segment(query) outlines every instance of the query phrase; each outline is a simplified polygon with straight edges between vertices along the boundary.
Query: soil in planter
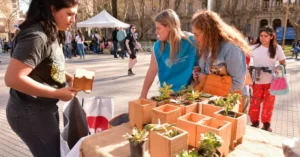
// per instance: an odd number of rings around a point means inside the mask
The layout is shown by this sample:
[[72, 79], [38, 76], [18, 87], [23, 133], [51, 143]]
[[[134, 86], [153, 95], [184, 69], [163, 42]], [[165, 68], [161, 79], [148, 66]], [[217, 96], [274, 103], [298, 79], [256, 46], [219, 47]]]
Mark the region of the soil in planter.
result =
[[191, 105], [193, 102], [189, 100], [184, 100], [183, 105], [186, 106]]
[[232, 111], [228, 111], [228, 114], [226, 115], [224, 110], [223, 110], [218, 113], [224, 116], [233, 117], [231, 118], [236, 118], [236, 113]]
[[130, 141], [129, 144], [130, 142], [130, 155], [131, 153], [130, 157], [144, 157], [145, 153], [145, 142], [139, 143], [136, 145], [133, 144], [135, 143]]

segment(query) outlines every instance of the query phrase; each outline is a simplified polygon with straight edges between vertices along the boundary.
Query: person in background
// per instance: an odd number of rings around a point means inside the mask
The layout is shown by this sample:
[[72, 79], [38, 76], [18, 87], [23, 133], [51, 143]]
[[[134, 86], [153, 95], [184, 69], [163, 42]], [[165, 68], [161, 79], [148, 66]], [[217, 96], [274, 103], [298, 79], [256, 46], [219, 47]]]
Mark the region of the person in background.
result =
[[136, 30], [136, 26], [134, 25], [130, 25], [129, 30], [130, 28], [130, 33], [126, 36], [125, 40], [125, 44], [127, 49], [127, 51], [129, 55], [129, 65], [128, 74], [129, 76], [134, 75], [135, 75], [132, 71], [132, 69], [135, 65], [137, 63], [136, 50], [135, 48], [137, 44], [137, 41], [134, 39], [133, 34], [134, 34]]
[[72, 59], [72, 36], [71, 32], [67, 31], [65, 31], [65, 35], [66, 39], [65, 38], [64, 52], [66, 60], [68, 59]]
[[71, 41], [72, 47], [72, 55], [75, 57], [77, 57], [77, 52], [78, 54], [77, 49], [76, 36], [79, 34], [75, 32], [77, 31], [73, 30], [72, 35], [73, 33], [72, 39], [72, 43]]
[[297, 59], [300, 49], [300, 40], [299, 40], [296, 42], [295, 43], [293, 46], [293, 54], [295, 55], [296, 59]]
[[158, 39], [154, 44], [154, 51], [151, 56], [150, 65], [146, 75], [141, 93], [140, 98], [147, 98], [148, 91], [152, 84], [157, 74], [160, 82], [160, 86], [162, 87], [165, 81], [168, 85], [173, 84], [172, 90], [175, 92], [179, 91], [183, 86], [187, 86], [191, 83], [192, 77], [192, 71], [198, 60], [195, 44], [194, 37], [192, 34], [186, 33], [181, 30], [181, 25], [179, 17], [174, 10], [170, 9], [166, 9], [158, 14], [155, 19], [155, 26], [156, 28], [155, 33]]
[[99, 45], [100, 35], [99, 37], [98, 31], [94, 31], [94, 32], [91, 36], [92, 42], [92, 46], [94, 54], [99, 54]]
[[127, 57], [125, 50], [126, 49], [125, 44], [126, 33], [124, 29], [122, 28], [120, 28], [117, 34], [117, 39], [119, 43], [121, 50], [121, 58], [124, 59], [124, 57]]
[[114, 58], [118, 58], [117, 54], [118, 48], [118, 43], [117, 34], [119, 30], [118, 28], [115, 28], [113, 32], [112, 33], [113, 48], [113, 52]]
[[[262, 129], [268, 131], [272, 132], [271, 125], [271, 120], [274, 107], [275, 100], [275, 96], [270, 94], [269, 90], [273, 78], [271, 70], [276, 71], [275, 66], [277, 62], [285, 66], [286, 62], [286, 58], [282, 48], [276, 41], [276, 37], [274, 29], [270, 26], [264, 26], [259, 32], [259, 36], [257, 40], [255, 45], [251, 46], [252, 50], [251, 56], [253, 60], [253, 66], [256, 68], [266, 68], [267, 71], [260, 70], [260, 71], [256, 73], [254, 81], [253, 90], [253, 95], [250, 104], [249, 115], [252, 123], [251, 127], [259, 127], [260, 121], [260, 115], [261, 117], [261, 121], [263, 125]], [[262, 113], [261, 110], [261, 105], [263, 102]]]
[[77, 12], [78, 5], [78, 1], [74, 0], [31, 0], [25, 21], [20, 26], [20, 31], [13, 43], [11, 58], [5, 74], [5, 85], [10, 88], [8, 104], [6, 110], [6, 117], [11, 128], [22, 140], [28, 147], [33, 156], [38, 157], [60, 157], [60, 141], [59, 116], [57, 103], [59, 100], [66, 101], [73, 99], [77, 92], [73, 87], [73, 77], [65, 71], [65, 64], [64, 55], [62, 50], [62, 46], [65, 40], [64, 34], [75, 21], [75, 16]]
[[84, 43], [84, 38], [80, 30], [77, 31], [78, 34], [75, 39], [75, 40], [77, 44], [77, 50], [80, 56], [80, 59], [85, 59]]

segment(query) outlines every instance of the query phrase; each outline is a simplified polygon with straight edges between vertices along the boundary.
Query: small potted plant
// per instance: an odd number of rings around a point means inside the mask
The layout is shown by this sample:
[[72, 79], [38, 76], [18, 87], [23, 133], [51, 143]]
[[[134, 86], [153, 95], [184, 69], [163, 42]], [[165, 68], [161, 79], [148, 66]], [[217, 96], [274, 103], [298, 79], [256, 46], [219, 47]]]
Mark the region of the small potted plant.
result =
[[157, 106], [159, 106], [169, 103], [169, 101], [171, 97], [172, 93], [174, 93], [173, 89], [172, 91], [172, 86], [174, 85], [167, 85], [165, 81], [163, 84], [163, 87], [159, 88], [160, 96], [155, 96], [151, 97], [151, 101], [152, 100], [157, 102]]
[[180, 153], [180, 151], [188, 149], [188, 132], [174, 126], [169, 127], [165, 127], [170, 125], [168, 124], [163, 124], [162, 127], [163, 129], [159, 131], [150, 131], [149, 142], [149, 147], [150, 155], [152, 156], [167, 157], [174, 156], [179, 153]]
[[202, 136], [201, 139], [198, 151], [198, 155], [201, 157], [219, 157], [220, 155], [220, 151], [219, 153], [218, 148], [222, 146], [223, 141], [219, 136], [214, 133], [210, 132], [209, 132], [205, 134], [200, 135]]
[[182, 96], [189, 93], [192, 93], [193, 89], [193, 87], [191, 86], [182, 86], [180, 90], [177, 92], [172, 94], [171, 96], [175, 97]]
[[144, 157], [145, 153], [145, 144], [144, 144], [147, 139], [148, 141], [147, 135], [148, 137], [149, 132], [143, 129], [144, 130], [136, 129], [138, 128], [133, 128], [132, 130], [132, 134], [126, 133], [124, 136], [125, 138], [129, 140], [130, 146], [130, 157]]
[[234, 149], [234, 143], [236, 140], [238, 144], [242, 143], [243, 139], [243, 135], [244, 135], [246, 130], [247, 116], [246, 114], [241, 113], [233, 111], [231, 111], [237, 103], [239, 99], [240, 95], [238, 94], [230, 94], [228, 95], [227, 95], [226, 99], [220, 100], [221, 103], [224, 109], [220, 111], [215, 112], [214, 115], [215, 118], [221, 120], [228, 121], [232, 123], [231, 129], [231, 133], [230, 148], [233, 149]]
[[180, 107], [182, 111], [182, 115], [184, 115], [188, 113], [193, 112], [197, 113], [198, 111], [198, 103], [200, 99], [199, 98], [200, 93], [196, 91], [190, 91], [192, 92], [187, 92], [185, 95], [177, 97], [178, 98], [169, 100], [177, 106], [181, 106]]
[[222, 107], [215, 105], [215, 101], [217, 100], [207, 100], [199, 103], [199, 107], [198, 109], [199, 113], [210, 117], [213, 117], [215, 112], [218, 111], [222, 110]]
[[181, 151], [178, 155], [175, 156], [178, 157], [199, 157], [198, 152], [197, 151], [193, 149], [194, 150], [188, 150], [190, 151], [185, 150]]
[[152, 118], [151, 115], [152, 109], [156, 107], [156, 102], [151, 100], [140, 98], [142, 99], [139, 99], [128, 102], [128, 108], [129, 114], [130, 126], [131, 128], [136, 127], [139, 129], [143, 129], [143, 126], [149, 123], [151, 123]]

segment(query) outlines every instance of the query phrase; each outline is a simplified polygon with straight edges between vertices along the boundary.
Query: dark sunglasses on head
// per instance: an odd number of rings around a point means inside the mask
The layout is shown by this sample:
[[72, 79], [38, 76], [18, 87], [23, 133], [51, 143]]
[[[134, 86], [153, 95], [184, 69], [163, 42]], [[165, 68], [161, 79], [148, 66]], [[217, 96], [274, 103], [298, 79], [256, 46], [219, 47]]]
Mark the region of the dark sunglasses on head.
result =
[[274, 31], [274, 29], [268, 26], [264, 27], [263, 27], [260, 32], [263, 32], [264, 31], [270, 34], [272, 34]]

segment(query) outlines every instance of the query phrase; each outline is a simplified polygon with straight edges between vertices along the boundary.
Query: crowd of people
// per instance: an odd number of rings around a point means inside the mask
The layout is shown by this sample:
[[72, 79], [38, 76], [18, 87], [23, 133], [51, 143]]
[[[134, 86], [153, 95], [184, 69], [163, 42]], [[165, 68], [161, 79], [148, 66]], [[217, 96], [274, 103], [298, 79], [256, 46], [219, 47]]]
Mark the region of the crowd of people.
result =
[[[249, 87], [253, 88], [252, 99], [242, 103], [240, 109], [247, 113], [249, 108], [250, 119], [253, 127], [259, 127], [261, 121], [263, 124], [262, 129], [271, 131], [271, 119], [274, 106], [275, 98], [269, 91], [272, 78], [270, 71], [278, 72], [276, 64], [285, 65], [285, 56], [281, 46], [276, 43], [276, 37], [274, 29], [268, 25], [261, 29], [255, 43], [252, 37], [247, 41], [240, 31], [225, 23], [219, 15], [211, 11], [196, 11], [191, 20], [191, 33], [182, 31], [179, 16], [172, 9], [165, 9], [155, 17], [155, 33], [158, 39], [154, 44], [154, 49], [151, 56], [150, 65], [145, 78], [141, 93], [139, 98], [147, 98], [149, 90], [157, 74], [162, 87], [164, 82], [171, 84], [174, 92], [178, 91], [184, 86], [190, 86], [200, 90], [205, 88], [213, 92], [218, 89], [219, 94], [239, 93], [246, 97], [250, 95]], [[72, 86], [74, 77], [65, 71], [65, 58], [69, 59], [73, 56], [79, 55], [81, 59], [85, 59], [85, 38], [79, 30], [74, 35], [67, 31], [72, 23], [74, 23], [79, 3], [75, 0], [32, 0], [25, 20], [20, 26], [20, 31], [12, 44], [13, 49], [8, 67], [5, 76], [5, 83], [10, 89], [10, 97], [7, 105], [6, 114], [8, 122], [12, 129], [26, 144], [34, 156], [60, 156], [60, 137], [57, 101], [69, 101], [78, 93]], [[136, 49], [138, 45], [135, 25], [130, 25], [128, 32], [118, 28], [113, 31], [112, 45], [114, 58], [117, 58], [118, 46], [121, 50], [120, 56], [123, 58], [129, 54], [128, 75], [134, 75], [132, 68], [137, 62]], [[99, 33], [95, 30], [91, 36], [92, 42], [91, 48], [95, 54], [103, 53], [109, 42], [105, 38], [100, 39]], [[245, 83], [247, 78], [247, 72], [251, 64], [255, 67], [268, 69], [250, 75], [253, 83]], [[227, 80], [218, 82], [210, 82], [215, 79]], [[226, 74], [221, 74], [221, 69], [226, 69]], [[299, 47], [299, 42], [294, 47]]]

